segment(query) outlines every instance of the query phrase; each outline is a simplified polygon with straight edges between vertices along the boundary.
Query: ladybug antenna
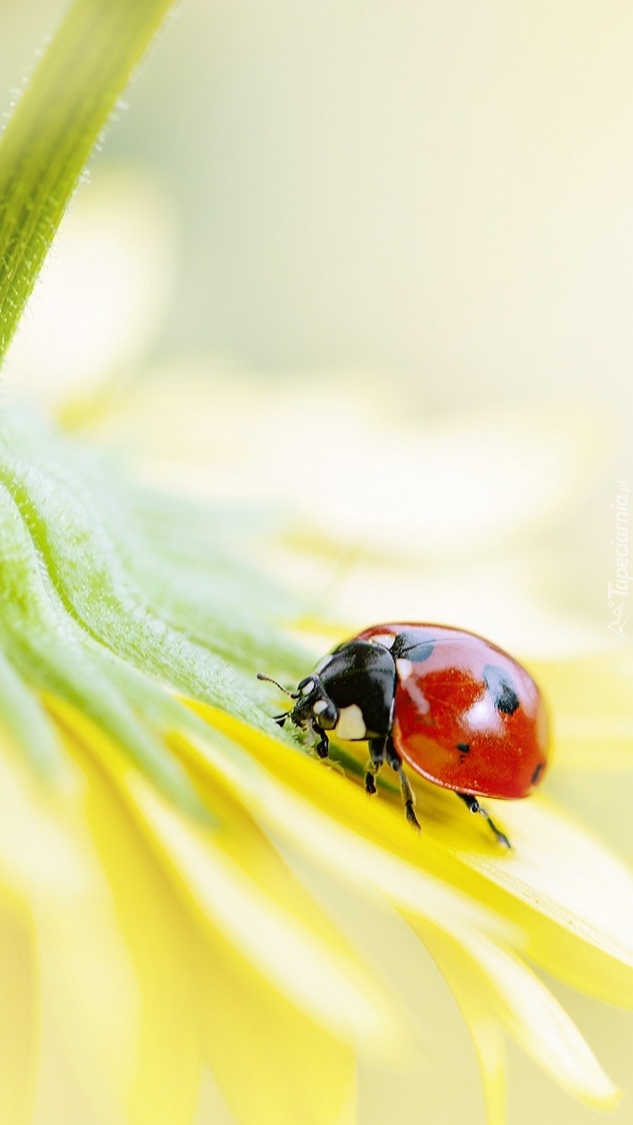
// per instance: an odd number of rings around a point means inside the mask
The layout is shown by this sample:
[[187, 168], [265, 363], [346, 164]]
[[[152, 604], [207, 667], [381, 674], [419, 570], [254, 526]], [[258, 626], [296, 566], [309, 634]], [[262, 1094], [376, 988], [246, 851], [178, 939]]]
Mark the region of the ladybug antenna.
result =
[[299, 693], [292, 693], [286, 689], [275, 680], [269, 676], [258, 671], [257, 676], [258, 680], [270, 682], [277, 686], [281, 691], [292, 699], [299, 699]]

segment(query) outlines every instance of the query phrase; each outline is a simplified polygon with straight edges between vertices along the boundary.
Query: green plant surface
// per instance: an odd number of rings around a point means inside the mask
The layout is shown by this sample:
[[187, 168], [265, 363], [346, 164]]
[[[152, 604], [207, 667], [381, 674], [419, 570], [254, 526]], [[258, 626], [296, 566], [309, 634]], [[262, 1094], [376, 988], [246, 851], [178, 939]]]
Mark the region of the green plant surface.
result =
[[[178, 500], [152, 492], [130, 480], [108, 457], [96, 456], [56, 434], [25, 410], [5, 407], [0, 440], [0, 641], [7, 662], [0, 665], [0, 697], [4, 720], [39, 770], [54, 769], [57, 757], [44, 713], [28, 689], [53, 693], [77, 707], [125, 747], [135, 760], [175, 797], [179, 786], [178, 767], [152, 732], [154, 727], [202, 725], [172, 692], [217, 706], [261, 729], [277, 730], [257, 702], [255, 670], [275, 666], [295, 675], [310, 659], [281, 634], [273, 619], [295, 603], [267, 578], [238, 560], [230, 546], [221, 546], [211, 510], [198, 511], [190, 504], [185, 515]], [[177, 542], [178, 560], [170, 557]]]

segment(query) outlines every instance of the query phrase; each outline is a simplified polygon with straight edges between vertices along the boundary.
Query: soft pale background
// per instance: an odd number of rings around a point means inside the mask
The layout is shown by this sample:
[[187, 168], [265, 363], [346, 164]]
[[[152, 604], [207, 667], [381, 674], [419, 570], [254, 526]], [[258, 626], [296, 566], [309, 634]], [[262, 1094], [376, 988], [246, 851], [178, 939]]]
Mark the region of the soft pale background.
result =
[[[633, 13], [627, 3], [529, 3], [323, 2], [187, 0], [157, 46], [157, 51], [108, 140], [107, 157], [131, 156], [156, 170], [178, 207], [183, 232], [178, 295], [165, 326], [165, 341], [223, 349], [260, 368], [360, 365], [412, 377], [426, 404], [445, 407], [476, 402], [540, 398], [559, 388], [621, 411], [631, 400], [633, 269], [633, 88], [630, 81]], [[41, 40], [64, 6], [54, 0], [4, 0], [1, 57], [4, 85], [18, 85], [32, 58], [33, 38]]]
[[[610, 541], [615, 480], [633, 477], [629, 435], [632, 411], [633, 309], [633, 9], [627, 4], [379, 3], [185, 0], [129, 98], [92, 173], [95, 187], [106, 182], [110, 166], [131, 161], [143, 171], [141, 211], [151, 229], [155, 258], [136, 274], [112, 261], [111, 288], [124, 296], [154, 286], [119, 354], [109, 354], [103, 370], [190, 354], [220, 354], [263, 379], [274, 413], [282, 376], [300, 377], [313, 391], [305, 479], [319, 473], [317, 377], [325, 369], [372, 372], [399, 409], [453, 435], [438, 463], [436, 493], [448, 488], [463, 543], [473, 463], [457, 466], [454, 413], [485, 440], [487, 421], [507, 409], [508, 448], [500, 450], [497, 424], [488, 486], [503, 500], [497, 573], [479, 540], [457, 565], [449, 537], [423, 552], [439, 616], [448, 618], [449, 587], [434, 579], [452, 566], [453, 589], [479, 575], [478, 603], [464, 606], [460, 620], [539, 656], [533, 621], [559, 620], [563, 651], [614, 646], [607, 629], [606, 586], [612, 574]], [[628, 779], [567, 774], [551, 778], [552, 789], [632, 859]], [[4, 88], [17, 87], [64, 5], [48, 0], [4, 0], [0, 64]], [[631, 1019], [555, 987], [616, 1081], [633, 1086]], [[582, 1123], [592, 1119], [512, 1051], [510, 1125], [527, 1125], [538, 1118]], [[513, 535], [515, 517], [534, 490], [518, 470], [527, 404], [538, 419], [529, 448], [544, 495], [550, 475], [555, 493], [541, 523], [530, 524], [529, 553]], [[367, 1100], [363, 1125], [381, 1125], [379, 1094]], [[341, 396], [342, 443], [356, 420]], [[522, 559], [526, 560], [538, 592], [526, 599]], [[245, 389], [243, 416], [252, 416], [254, 393]], [[336, 418], [324, 410], [323, 434], [336, 430]], [[398, 456], [391, 433], [385, 442], [391, 464]], [[633, 1122], [630, 1097], [617, 1119]], [[65, 352], [59, 371], [72, 369], [73, 356]], [[196, 361], [197, 376], [212, 368], [204, 358]], [[502, 603], [494, 610], [494, 589], [503, 589]], [[252, 484], [261, 480], [254, 455]]]

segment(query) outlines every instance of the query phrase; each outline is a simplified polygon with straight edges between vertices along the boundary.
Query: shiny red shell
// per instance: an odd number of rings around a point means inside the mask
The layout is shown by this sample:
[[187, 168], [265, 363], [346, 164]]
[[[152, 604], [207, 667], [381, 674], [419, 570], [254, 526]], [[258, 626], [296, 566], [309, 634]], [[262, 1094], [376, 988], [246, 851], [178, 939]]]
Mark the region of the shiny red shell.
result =
[[509, 799], [526, 797], [542, 779], [547, 765], [548, 723], [545, 705], [537, 686], [527, 671], [507, 653], [476, 634], [441, 626], [411, 623], [378, 625], [361, 632], [353, 639], [369, 641], [404, 633], [412, 634], [416, 643], [431, 649], [421, 660], [408, 660], [406, 654], [396, 660], [397, 676], [392, 731], [393, 742], [402, 759], [419, 774], [442, 787], [479, 796]]

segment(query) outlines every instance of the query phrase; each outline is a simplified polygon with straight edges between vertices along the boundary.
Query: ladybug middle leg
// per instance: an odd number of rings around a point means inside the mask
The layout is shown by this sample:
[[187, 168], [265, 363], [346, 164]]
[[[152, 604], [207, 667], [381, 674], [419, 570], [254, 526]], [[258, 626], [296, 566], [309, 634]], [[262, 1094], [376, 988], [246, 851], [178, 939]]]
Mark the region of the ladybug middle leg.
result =
[[481, 814], [486, 820], [498, 843], [507, 849], [511, 849], [511, 844], [507, 836], [499, 830], [490, 816], [486, 809], [482, 806], [474, 795], [460, 792], [455, 794], [464, 802], [471, 812]]
[[421, 828], [415, 813], [415, 797], [410, 783], [404, 771], [401, 759], [395, 748], [391, 736], [387, 735], [383, 738], [369, 741], [369, 746], [371, 758], [365, 776], [365, 787], [367, 792], [371, 794], [376, 793], [375, 777], [385, 761], [398, 774], [403, 802], [407, 819], [416, 829]]
[[376, 794], [376, 786], [375, 779], [385, 761], [386, 755], [386, 738], [377, 738], [369, 741], [370, 760], [367, 765], [364, 780], [366, 792], [371, 795]]

